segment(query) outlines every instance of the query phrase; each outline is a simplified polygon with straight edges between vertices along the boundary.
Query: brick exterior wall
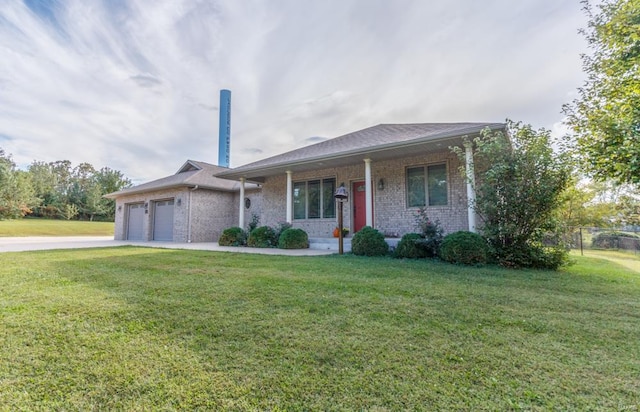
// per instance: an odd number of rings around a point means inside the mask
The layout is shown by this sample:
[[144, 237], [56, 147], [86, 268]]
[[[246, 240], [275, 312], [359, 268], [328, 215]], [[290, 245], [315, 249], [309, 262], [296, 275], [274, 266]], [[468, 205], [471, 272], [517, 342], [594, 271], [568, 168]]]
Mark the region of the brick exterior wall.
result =
[[231, 206], [235, 203], [236, 193], [228, 192], [221, 192], [206, 190], [196, 190], [191, 193], [191, 242], [217, 242], [223, 230], [233, 225], [237, 222], [237, 211], [233, 210]]
[[[263, 203], [262, 189], [258, 189], [256, 190], [245, 190], [245, 199], [250, 199], [250, 208], [245, 208], [243, 199], [244, 223], [244, 229], [246, 230], [254, 214], [260, 219], [260, 225], [264, 224], [262, 218], [264, 212], [262, 207]], [[225, 228], [239, 225], [239, 211], [240, 199], [239, 192], [234, 193], [234, 201], [233, 205], [234, 217], [233, 223]]]
[[[153, 240], [153, 202], [163, 200], [174, 199], [174, 210], [173, 241], [178, 242], [217, 242], [223, 230], [232, 226], [238, 226], [239, 206], [239, 193], [199, 189], [179, 188], [170, 190], [163, 190], [120, 197], [116, 201], [115, 233], [114, 238], [118, 240], [125, 240], [127, 235], [128, 205], [134, 203], [146, 203], [148, 206], [143, 218], [143, 240]], [[245, 223], [249, 221], [252, 212], [258, 215], [262, 214], [260, 190], [247, 190], [244, 197], [252, 200], [250, 209], [245, 209]]]
[[[468, 229], [466, 183], [459, 170], [462, 165], [456, 155], [447, 150], [385, 161], [372, 161], [371, 165], [374, 211], [373, 219], [374, 227], [384, 233], [401, 235], [416, 231], [415, 219], [417, 208], [407, 208], [406, 191], [406, 167], [423, 166], [443, 163], [447, 164], [448, 202], [447, 206], [427, 207], [427, 213], [430, 218], [439, 220], [446, 233]], [[263, 187], [263, 212], [260, 223], [272, 226], [286, 220], [286, 175], [267, 178]], [[351, 182], [364, 180], [365, 172], [365, 160], [360, 164], [333, 169], [327, 169], [305, 172], [293, 173], [292, 182], [335, 177], [338, 187], [342, 182], [351, 192]], [[337, 224], [337, 218], [315, 219], [293, 220], [293, 226], [303, 229], [312, 237], [330, 237]], [[344, 227], [351, 227], [352, 211], [351, 193], [348, 202], [344, 204]], [[382, 178], [385, 182], [383, 190], [377, 190], [377, 182]]]

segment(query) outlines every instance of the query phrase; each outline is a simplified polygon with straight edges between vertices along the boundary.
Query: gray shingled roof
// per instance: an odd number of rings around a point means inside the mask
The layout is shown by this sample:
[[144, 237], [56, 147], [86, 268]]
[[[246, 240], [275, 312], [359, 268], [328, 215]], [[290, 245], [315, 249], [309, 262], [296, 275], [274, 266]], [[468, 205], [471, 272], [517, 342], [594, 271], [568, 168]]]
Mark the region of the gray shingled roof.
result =
[[[108, 198], [116, 198], [121, 196], [141, 193], [181, 187], [193, 187], [197, 186], [201, 189], [224, 191], [238, 191], [240, 186], [239, 183], [230, 180], [218, 178], [213, 175], [229, 169], [200, 161], [188, 160], [175, 174], [159, 179], [105, 195]], [[255, 186], [251, 185], [251, 188]]]
[[219, 173], [218, 176], [231, 179], [246, 177], [259, 181], [262, 177], [282, 172], [283, 168], [296, 167], [300, 170], [304, 167], [317, 168], [323, 165], [336, 166], [335, 158], [350, 159], [355, 162], [357, 157], [362, 155], [381, 158], [405, 155], [413, 147], [420, 145], [424, 148], [444, 146], [440, 150], [448, 148], [443, 144], [466, 135], [476, 135], [482, 130], [487, 127], [493, 130], [505, 130], [505, 123], [417, 123], [415, 124], [382, 124], [357, 131], [312, 145], [278, 155]]

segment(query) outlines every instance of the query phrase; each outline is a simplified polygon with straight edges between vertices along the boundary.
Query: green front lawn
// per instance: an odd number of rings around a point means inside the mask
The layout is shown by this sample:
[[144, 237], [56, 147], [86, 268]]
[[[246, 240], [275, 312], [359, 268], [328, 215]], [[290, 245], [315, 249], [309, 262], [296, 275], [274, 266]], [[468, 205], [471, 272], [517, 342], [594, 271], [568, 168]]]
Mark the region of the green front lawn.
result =
[[114, 222], [99, 222], [77, 221], [58, 220], [31, 218], [8, 220], [0, 220], [0, 237], [16, 237], [39, 236], [113, 236], [114, 232]]
[[579, 263], [562, 272], [514, 271], [495, 268], [466, 268], [437, 263], [342, 256], [288, 257], [124, 247], [101, 249], [0, 254], [0, 410], [221, 410], [636, 410], [640, 403], [640, 274], [604, 260], [576, 257]]

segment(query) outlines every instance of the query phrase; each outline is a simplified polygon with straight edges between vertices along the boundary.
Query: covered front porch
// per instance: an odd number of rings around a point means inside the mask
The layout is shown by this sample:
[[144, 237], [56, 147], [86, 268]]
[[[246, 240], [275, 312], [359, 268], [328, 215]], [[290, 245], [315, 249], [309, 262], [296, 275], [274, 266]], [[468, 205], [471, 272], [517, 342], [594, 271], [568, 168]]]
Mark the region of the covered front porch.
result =
[[[330, 238], [324, 244], [331, 243], [332, 233], [338, 225], [339, 212], [342, 207], [343, 223], [351, 236], [365, 226], [373, 227], [388, 237], [397, 236], [416, 231], [416, 216], [421, 206], [427, 205], [429, 217], [441, 222], [446, 232], [461, 230], [475, 231], [475, 214], [473, 208], [473, 185], [463, 179], [459, 173], [460, 161], [454, 154], [447, 149], [404, 157], [374, 160], [367, 157], [351, 163], [318, 169], [293, 171], [287, 170], [280, 174], [265, 176], [262, 181], [263, 206], [260, 216], [260, 224], [275, 227], [283, 221], [305, 231], [313, 238]], [[334, 196], [336, 189], [343, 186], [348, 194], [346, 201], [341, 204], [337, 203]], [[434, 182], [442, 186], [440, 201], [430, 201], [434, 186]], [[239, 227], [246, 227], [246, 209], [240, 204]], [[411, 192], [417, 185], [420, 189], [417, 194], [424, 198], [416, 200]], [[473, 167], [472, 158], [468, 157], [467, 170]], [[247, 181], [241, 176], [241, 186]], [[241, 189], [240, 197], [245, 197]], [[418, 176], [413, 172], [419, 171]]]
[[[365, 129], [220, 173], [218, 177], [240, 181], [240, 194], [238, 227], [246, 227], [247, 211], [243, 204], [245, 182], [260, 184], [263, 200], [259, 223], [274, 227], [283, 221], [304, 230], [313, 238], [328, 238], [336, 226], [338, 215], [333, 194], [337, 188], [344, 185], [349, 195], [344, 212], [344, 224], [352, 234], [364, 226], [370, 226], [385, 234], [401, 235], [416, 231], [416, 214], [424, 207], [430, 219], [439, 221], [446, 232], [461, 230], [476, 231], [473, 149], [470, 143], [484, 128], [503, 130], [505, 124], [491, 123], [426, 123], [422, 124], [384, 124]], [[450, 150], [452, 146], [460, 147], [466, 156], [461, 159]], [[471, 179], [467, 180], [459, 173], [462, 168]], [[318, 243], [328, 245], [335, 243], [330, 240]]]

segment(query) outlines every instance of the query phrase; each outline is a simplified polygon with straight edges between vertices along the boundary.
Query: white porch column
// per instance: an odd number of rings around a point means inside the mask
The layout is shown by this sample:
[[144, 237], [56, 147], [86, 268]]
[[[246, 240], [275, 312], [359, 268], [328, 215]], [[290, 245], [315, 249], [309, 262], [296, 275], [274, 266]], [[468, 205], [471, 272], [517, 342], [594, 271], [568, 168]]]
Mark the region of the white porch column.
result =
[[372, 193], [371, 172], [371, 159], [364, 159], [365, 165], [365, 195], [366, 203], [365, 207], [366, 211], [366, 225], [372, 227], [373, 227], [373, 197]]
[[240, 181], [240, 186], [239, 213], [239, 227], [243, 229], [245, 224], [244, 208], [245, 186], [245, 178], [241, 176]]
[[464, 143], [465, 149], [465, 156], [466, 164], [465, 164], [467, 179], [467, 197], [468, 219], [468, 230], [471, 232], [476, 232], [476, 224], [475, 201], [476, 197], [475, 188], [475, 174], [473, 158], [473, 144], [469, 142]]
[[292, 208], [293, 204], [292, 193], [292, 171], [288, 170], [286, 172], [287, 179], [286, 182], [286, 191], [287, 189], [286, 198], [286, 222], [290, 224], [292, 223]]

